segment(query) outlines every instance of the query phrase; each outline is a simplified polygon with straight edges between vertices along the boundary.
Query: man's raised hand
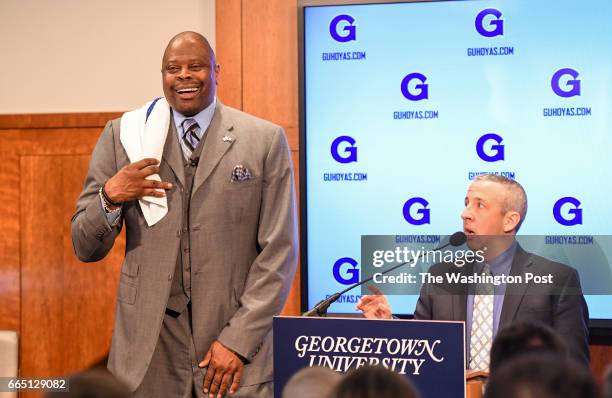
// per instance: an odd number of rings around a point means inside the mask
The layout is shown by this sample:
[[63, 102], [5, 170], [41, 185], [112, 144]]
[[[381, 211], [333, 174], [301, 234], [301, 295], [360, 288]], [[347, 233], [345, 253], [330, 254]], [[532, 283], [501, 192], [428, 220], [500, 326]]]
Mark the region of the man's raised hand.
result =
[[140, 199], [145, 196], [162, 197], [166, 196], [165, 191], [172, 188], [172, 184], [168, 182], [152, 180], [145, 178], [159, 172], [159, 160], [152, 158], [146, 158], [125, 166], [106, 182], [104, 186], [104, 191], [110, 200], [115, 203], [120, 203]]

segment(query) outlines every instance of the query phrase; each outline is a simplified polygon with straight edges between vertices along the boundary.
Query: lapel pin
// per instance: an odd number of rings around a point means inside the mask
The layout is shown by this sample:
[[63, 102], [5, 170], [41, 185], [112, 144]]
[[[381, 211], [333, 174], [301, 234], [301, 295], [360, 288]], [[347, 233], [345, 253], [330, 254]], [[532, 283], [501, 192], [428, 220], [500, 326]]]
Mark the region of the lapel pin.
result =
[[223, 142], [232, 142], [233, 139], [231, 139], [233, 138], [227, 135], [225, 135], [224, 137], [223, 135], [223, 139], [222, 137]]

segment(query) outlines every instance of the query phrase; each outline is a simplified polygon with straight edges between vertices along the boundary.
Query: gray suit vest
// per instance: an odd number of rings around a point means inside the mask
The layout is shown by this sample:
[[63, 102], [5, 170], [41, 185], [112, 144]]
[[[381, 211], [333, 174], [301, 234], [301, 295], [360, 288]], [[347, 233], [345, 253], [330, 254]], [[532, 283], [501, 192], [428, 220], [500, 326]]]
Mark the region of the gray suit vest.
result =
[[185, 185], [182, 191], [183, 207], [182, 206], [183, 214], [182, 226], [180, 236], [180, 247], [171, 288], [170, 294], [167, 305], [167, 309], [177, 313], [177, 316], [185, 310], [191, 298], [191, 281], [192, 277], [191, 262], [191, 253], [190, 248], [192, 243], [190, 237], [189, 213], [193, 186], [193, 182], [201, 152], [204, 145], [206, 134], [203, 134], [202, 138], [189, 160], [184, 161]]

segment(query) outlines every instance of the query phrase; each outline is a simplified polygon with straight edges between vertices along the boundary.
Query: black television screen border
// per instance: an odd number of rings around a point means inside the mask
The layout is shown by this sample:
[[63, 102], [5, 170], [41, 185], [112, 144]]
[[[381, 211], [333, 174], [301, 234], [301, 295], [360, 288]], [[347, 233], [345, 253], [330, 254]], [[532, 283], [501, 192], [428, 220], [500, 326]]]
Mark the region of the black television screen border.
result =
[[[304, 9], [308, 7], [379, 4], [409, 3], [444, 2], [467, 1], [465, 0], [298, 0], [298, 19], [297, 24], [298, 32], [298, 79], [299, 143], [299, 164], [300, 234], [300, 308], [302, 312], [309, 310], [308, 295], [308, 251], [307, 198], [307, 174], [306, 153], [307, 149], [306, 140], [306, 97], [305, 80]], [[589, 318], [589, 344], [612, 345], [612, 317], [608, 319]], [[412, 319], [413, 315], [405, 314], [396, 314], [401, 319]]]

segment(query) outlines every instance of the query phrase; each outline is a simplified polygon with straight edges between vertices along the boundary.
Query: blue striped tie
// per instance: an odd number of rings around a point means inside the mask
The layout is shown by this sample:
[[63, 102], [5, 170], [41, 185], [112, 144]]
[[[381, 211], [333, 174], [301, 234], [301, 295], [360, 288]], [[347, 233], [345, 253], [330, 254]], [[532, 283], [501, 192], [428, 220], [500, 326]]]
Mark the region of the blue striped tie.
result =
[[188, 118], [183, 121], [182, 125], [184, 133], [183, 134], [183, 141], [190, 152], [193, 152], [197, 146], [200, 140], [198, 133], [200, 129], [198, 124], [196, 120], [191, 118]]

